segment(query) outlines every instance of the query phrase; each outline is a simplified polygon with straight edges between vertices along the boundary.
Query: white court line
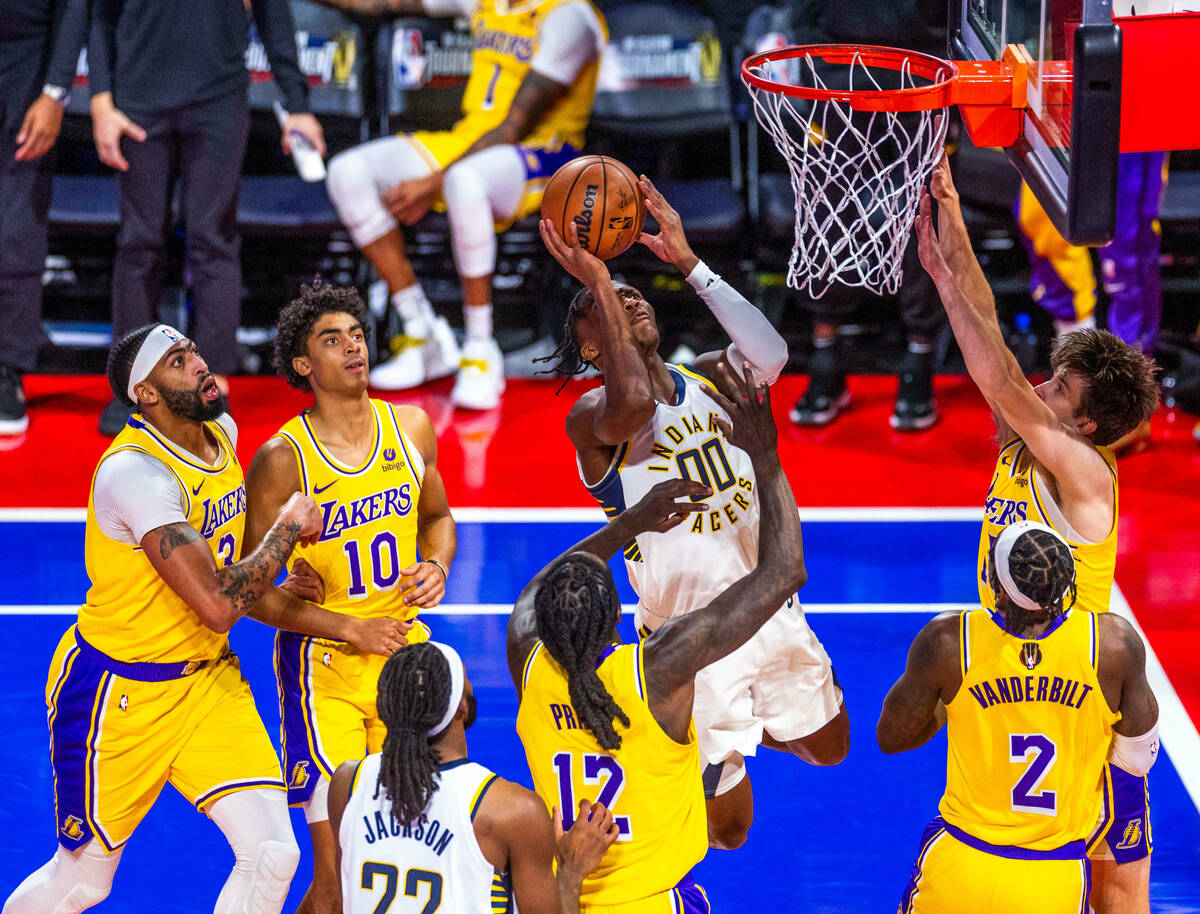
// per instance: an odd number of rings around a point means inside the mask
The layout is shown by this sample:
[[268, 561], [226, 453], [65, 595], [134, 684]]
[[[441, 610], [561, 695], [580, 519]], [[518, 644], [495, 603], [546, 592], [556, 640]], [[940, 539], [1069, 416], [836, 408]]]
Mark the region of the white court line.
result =
[[1110, 605], [1111, 611], [1127, 619], [1135, 629], [1145, 645], [1147, 680], [1159, 704], [1159, 726], [1162, 745], [1168, 752], [1179, 776], [1198, 811], [1200, 811], [1200, 735], [1180, 699], [1125, 597], [1118, 586], [1114, 583]]
[[[919, 613], [932, 614], [949, 610], [958, 611], [975, 608], [977, 604], [946, 603], [942, 604], [880, 604], [856, 603], [852, 604], [804, 604], [806, 613], [841, 613], [845, 614], [896, 613]], [[432, 609], [421, 610], [421, 615], [508, 615], [512, 609], [512, 604], [442, 604]], [[0, 605], [0, 617], [35, 616], [64, 616], [75, 615], [80, 608], [78, 604], [48, 605]], [[630, 615], [634, 610], [635, 604], [622, 604], [622, 611]]]
[[[857, 507], [853, 508], [800, 508], [801, 520], [813, 522], [868, 522], [981, 521], [983, 509], [976, 507], [925, 508]], [[456, 521], [466, 523], [600, 523], [606, 518], [599, 508], [467, 508], [453, 508]], [[77, 508], [0, 508], [0, 523], [81, 522], [85, 520], [85, 510]]]

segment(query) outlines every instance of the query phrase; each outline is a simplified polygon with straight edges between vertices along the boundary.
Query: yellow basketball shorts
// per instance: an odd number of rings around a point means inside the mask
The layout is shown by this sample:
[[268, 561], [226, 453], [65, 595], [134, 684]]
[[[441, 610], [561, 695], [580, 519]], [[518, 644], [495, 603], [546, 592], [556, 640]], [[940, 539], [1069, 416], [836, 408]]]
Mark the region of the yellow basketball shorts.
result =
[[[525, 169], [526, 177], [523, 192], [516, 212], [509, 219], [495, 224], [496, 232], [504, 231], [514, 222], [540, 210], [544, 190], [551, 176], [564, 164], [580, 154], [579, 149], [569, 144], [557, 142], [549, 145], [517, 145]], [[460, 129], [456, 128], [448, 131], [419, 131], [407, 135], [413, 145], [433, 170], [442, 170], [462, 156], [478, 138], [476, 128]], [[445, 205], [439, 196], [433, 208], [445, 212]]]
[[1059, 850], [1042, 852], [988, 845], [969, 836], [937, 817], [930, 823], [923, 836], [918, 857], [897, 914], [958, 914], [969, 911], [1036, 911], [1040, 914], [1088, 914], [1087, 899], [1090, 889], [1090, 865], [1085, 855], [1084, 842], [1080, 841]]
[[[276, 636], [274, 661], [282, 715], [281, 746], [289, 805], [300, 806], [310, 799], [320, 777], [331, 778], [339, 763], [380, 751], [386, 732], [376, 710], [377, 681], [387, 657], [364, 654], [348, 643], [280, 631]], [[429, 628], [416, 619], [408, 635], [409, 644], [429, 640]]]
[[711, 907], [703, 887], [695, 883], [690, 873], [673, 888], [636, 901], [611, 905], [588, 904], [583, 898], [580, 905], [581, 914], [711, 914]]
[[283, 787], [278, 759], [234, 654], [200, 664], [119, 663], [82, 641], [73, 625], [65, 632], [52, 658], [46, 687], [58, 839], [65, 848], [74, 851], [95, 837], [108, 853], [116, 850], [127, 841], [168, 782], [200, 810], [236, 790]]

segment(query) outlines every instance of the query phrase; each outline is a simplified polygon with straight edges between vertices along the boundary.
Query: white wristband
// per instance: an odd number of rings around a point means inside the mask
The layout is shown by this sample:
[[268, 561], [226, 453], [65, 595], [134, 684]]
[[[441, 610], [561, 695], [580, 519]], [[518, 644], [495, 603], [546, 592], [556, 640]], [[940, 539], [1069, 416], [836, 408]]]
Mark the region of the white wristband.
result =
[[1114, 732], [1108, 760], [1130, 774], [1139, 777], [1144, 777], [1156, 761], [1160, 743], [1158, 726], [1157, 722], [1147, 733], [1134, 737], [1127, 737]]
[[686, 278], [687, 282], [698, 292], [706, 291], [721, 281], [721, 277], [715, 273], [701, 260], [696, 265]]

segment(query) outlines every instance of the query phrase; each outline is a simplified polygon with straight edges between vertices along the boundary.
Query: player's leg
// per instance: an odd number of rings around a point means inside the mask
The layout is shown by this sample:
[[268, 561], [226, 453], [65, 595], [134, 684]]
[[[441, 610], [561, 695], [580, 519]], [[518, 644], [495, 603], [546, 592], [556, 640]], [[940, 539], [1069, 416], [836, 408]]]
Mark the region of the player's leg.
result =
[[839, 764], [849, 752], [850, 726], [844, 697], [828, 654], [809, 626], [799, 600], [793, 597], [765, 624], [756, 637], [763, 640], [765, 654], [751, 688], [755, 715], [762, 720], [764, 729], [762, 745], [792, 754], [809, 764], [827, 766]]
[[716, 849], [735, 850], [744, 844], [753, 821], [754, 811], [752, 785], [746, 771], [744, 758], [738, 753], [734, 753], [724, 761], [706, 766], [703, 776], [708, 824], [709, 847]]
[[[382, 195], [404, 181], [429, 176], [438, 165], [420, 142], [405, 134], [367, 142], [335, 155], [329, 164], [326, 185], [330, 197], [353, 240], [386, 282], [391, 302], [403, 321], [403, 339], [392, 360], [372, 371], [372, 384], [387, 389], [402, 389], [417, 385], [438, 372], [427, 370], [426, 362], [452, 361], [451, 371], [457, 364], [457, 348], [447, 328], [434, 339], [435, 328], [441, 327], [418, 281], [408, 256], [399, 224], [386, 207]], [[440, 350], [452, 346], [448, 355]]]
[[312, 800], [304, 807], [313, 849], [313, 875], [312, 882], [297, 908], [296, 914], [337, 914], [342, 908], [333, 831], [328, 820], [327, 805], [329, 779], [322, 778], [314, 792]]
[[300, 858], [300, 851], [293, 834], [284, 793], [280, 790], [259, 788], [238, 791], [225, 795], [207, 807], [208, 814], [226, 837], [235, 856], [234, 868], [221, 891], [214, 908], [214, 914], [277, 914], [281, 911]]
[[75, 851], [69, 851], [60, 845], [51, 860], [25, 879], [8, 898], [3, 907], [2, 914], [77, 914], [101, 902], [108, 896], [123, 848], [107, 854], [98, 841], [94, 839]]
[[1152, 843], [1149, 825], [1147, 778], [1134, 776], [1113, 765], [1108, 765], [1111, 780], [1113, 819], [1103, 839], [1092, 851], [1092, 890], [1089, 901], [1096, 914], [1149, 914], [1149, 884]]
[[1024, 183], [1016, 207], [1017, 222], [1031, 261], [1031, 293], [1035, 302], [1049, 313], [1059, 334], [1082, 328], [1095, 326], [1096, 282], [1088, 249], [1071, 245], [1063, 239], [1031, 190]]

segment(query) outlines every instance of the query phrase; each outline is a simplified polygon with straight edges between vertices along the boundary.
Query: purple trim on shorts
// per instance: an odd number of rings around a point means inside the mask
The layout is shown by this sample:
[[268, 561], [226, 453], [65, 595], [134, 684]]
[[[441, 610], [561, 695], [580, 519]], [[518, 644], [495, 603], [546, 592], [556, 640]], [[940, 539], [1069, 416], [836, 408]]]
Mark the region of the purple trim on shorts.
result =
[[88, 741], [93, 727], [98, 693], [103, 692], [110, 673], [77, 648], [67, 650], [63, 660], [64, 672], [60, 677], [50, 698], [50, 720], [51, 762], [54, 780], [57, 836], [59, 843], [69, 851], [75, 851], [90, 841], [95, 835], [91, 814], [91, 797], [88, 790], [88, 771], [95, 749]]
[[690, 871], [675, 887], [672, 891], [677, 908], [680, 914], [711, 914], [711, 908], [702, 887], [695, 882]]
[[579, 150], [568, 144], [563, 144], [558, 150], [548, 150], [543, 148], [520, 145], [521, 158], [525, 168], [527, 181], [543, 178], [547, 178], [554, 174], [562, 165], [579, 156]]
[[306, 683], [308, 679], [307, 649], [309, 640], [306, 636], [281, 631], [276, 634], [275, 649], [275, 669], [280, 702], [281, 724], [281, 748], [284, 781], [287, 786], [288, 804], [294, 806], [301, 805], [309, 800], [323, 771], [320, 761], [313, 756], [308, 735], [309, 725], [315, 727], [315, 721], [309, 721]]
[[934, 839], [945, 832], [945, 822], [940, 816], [934, 818], [925, 829], [919, 843], [919, 851], [900, 901], [899, 914], [910, 914], [913, 900], [917, 893], [925, 856]]
[[943, 820], [942, 825], [947, 832], [962, 843], [986, 853], [1007, 859], [1028, 860], [1078, 860], [1086, 858], [1086, 846], [1083, 840], [1074, 841], [1057, 848], [1049, 850], [1037, 850], [1007, 845], [995, 845], [977, 838]]
[[233, 655], [232, 651], [228, 650], [218, 658], [193, 661], [153, 662], [125, 662], [119, 661], [100, 651], [85, 640], [77, 628], [74, 636], [78, 647], [90, 662], [121, 678], [142, 682], [166, 682], [186, 677]]
[[1080, 914], [1089, 914], [1090, 910], [1088, 900], [1090, 897], [1092, 886], [1092, 867], [1090, 859], [1085, 858], [1083, 862], [1085, 870], [1084, 879], [1084, 888], [1083, 897], [1081, 900]]
[[1142, 859], [1149, 855], [1152, 850], [1149, 813], [1148, 782], [1146, 778], [1133, 775], [1117, 766], [1108, 765], [1113, 787], [1112, 822], [1106, 833], [1105, 839], [1117, 863], [1125, 863]]

